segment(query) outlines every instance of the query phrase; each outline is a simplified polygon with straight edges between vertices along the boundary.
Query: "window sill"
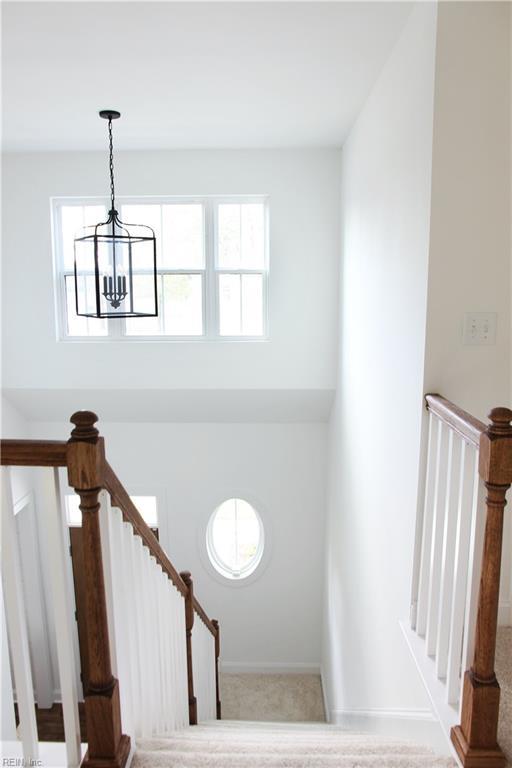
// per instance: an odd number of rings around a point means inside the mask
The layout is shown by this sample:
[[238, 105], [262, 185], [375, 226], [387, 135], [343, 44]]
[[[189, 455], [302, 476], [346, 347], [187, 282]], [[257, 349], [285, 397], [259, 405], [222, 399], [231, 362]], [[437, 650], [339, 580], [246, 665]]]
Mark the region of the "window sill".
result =
[[159, 337], [151, 336], [143, 336], [131, 337], [123, 336], [117, 337], [111, 336], [95, 337], [87, 336], [77, 337], [65, 337], [57, 338], [57, 343], [74, 344], [105, 344], [120, 343], [125, 344], [154, 343], [158, 344], [179, 343], [205, 344], [244, 343], [263, 343], [271, 341], [270, 336], [260, 336], [256, 337], [242, 336], [204, 337], [186, 336], [182, 337], [166, 336]]

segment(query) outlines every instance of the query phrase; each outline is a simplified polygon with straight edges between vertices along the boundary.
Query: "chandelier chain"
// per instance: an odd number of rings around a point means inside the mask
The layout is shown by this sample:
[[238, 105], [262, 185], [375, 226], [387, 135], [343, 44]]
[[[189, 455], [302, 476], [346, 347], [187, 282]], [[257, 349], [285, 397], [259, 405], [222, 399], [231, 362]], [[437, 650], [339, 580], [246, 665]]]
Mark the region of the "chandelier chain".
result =
[[115, 196], [114, 173], [113, 148], [113, 139], [112, 122], [112, 118], [109, 118], [108, 122], [109, 142], [109, 164], [110, 178], [111, 200], [111, 210], [115, 210]]

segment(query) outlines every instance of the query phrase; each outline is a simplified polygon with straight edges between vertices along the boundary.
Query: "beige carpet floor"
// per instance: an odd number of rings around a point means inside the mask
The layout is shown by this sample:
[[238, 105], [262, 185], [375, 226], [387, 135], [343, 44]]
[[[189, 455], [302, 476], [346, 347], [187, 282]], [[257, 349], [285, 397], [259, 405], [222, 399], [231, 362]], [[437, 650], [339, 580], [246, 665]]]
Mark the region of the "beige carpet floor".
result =
[[507, 756], [509, 765], [512, 766], [512, 627], [504, 627], [499, 629], [497, 645], [496, 660], [496, 674], [501, 687], [500, 715], [499, 734], [499, 742], [501, 747]]
[[325, 722], [325, 717], [320, 676], [313, 674], [245, 674], [223, 673], [220, 681], [223, 719], [232, 720], [296, 722]]
[[165, 738], [140, 741], [132, 764], [133, 768], [455, 768], [454, 760], [437, 756], [427, 748], [410, 743], [364, 734], [349, 733], [325, 724], [257, 723], [234, 721], [221, 721], [202, 724]]

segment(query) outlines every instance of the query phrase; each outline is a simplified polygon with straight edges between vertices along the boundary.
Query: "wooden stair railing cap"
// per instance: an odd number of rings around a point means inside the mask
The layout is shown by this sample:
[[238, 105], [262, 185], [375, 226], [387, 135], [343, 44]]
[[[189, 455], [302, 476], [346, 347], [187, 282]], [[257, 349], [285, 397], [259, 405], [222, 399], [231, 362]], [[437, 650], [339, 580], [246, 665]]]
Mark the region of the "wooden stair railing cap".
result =
[[478, 447], [482, 434], [486, 432], [487, 427], [484, 423], [442, 396], [435, 393], [429, 393], [425, 395], [425, 401], [427, 410], [433, 413], [442, 421], [447, 424], [466, 440]]
[[99, 431], [94, 425], [99, 421], [98, 417], [93, 411], [81, 410], [74, 413], [70, 418], [70, 422], [74, 424], [75, 428], [72, 430], [69, 442], [74, 442], [78, 441], [83, 442], [95, 442], [99, 436]]
[[480, 439], [479, 472], [485, 483], [497, 486], [505, 486], [512, 483], [512, 452], [509, 441], [512, 437], [512, 410], [506, 407], [498, 407], [491, 410], [489, 416], [490, 422]]
[[492, 409], [488, 417], [491, 422], [487, 430], [490, 435], [512, 437], [512, 428], [511, 424], [512, 420], [512, 410], [506, 407], [497, 407]]

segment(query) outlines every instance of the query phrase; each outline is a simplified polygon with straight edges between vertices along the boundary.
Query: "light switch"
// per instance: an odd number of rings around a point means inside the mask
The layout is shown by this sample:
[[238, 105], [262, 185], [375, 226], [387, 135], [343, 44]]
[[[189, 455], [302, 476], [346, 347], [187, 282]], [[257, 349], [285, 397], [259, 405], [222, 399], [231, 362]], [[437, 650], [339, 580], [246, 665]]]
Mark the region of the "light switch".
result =
[[496, 335], [497, 313], [480, 313], [465, 313], [464, 320], [463, 345], [494, 345], [496, 341]]

